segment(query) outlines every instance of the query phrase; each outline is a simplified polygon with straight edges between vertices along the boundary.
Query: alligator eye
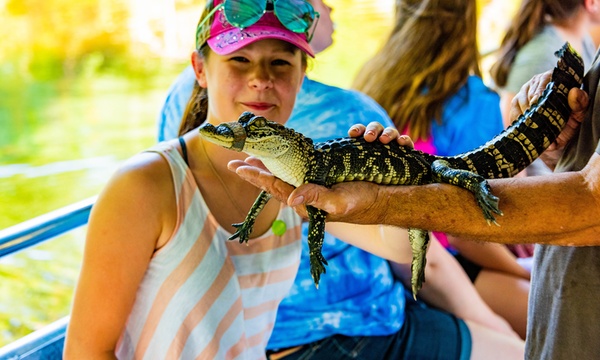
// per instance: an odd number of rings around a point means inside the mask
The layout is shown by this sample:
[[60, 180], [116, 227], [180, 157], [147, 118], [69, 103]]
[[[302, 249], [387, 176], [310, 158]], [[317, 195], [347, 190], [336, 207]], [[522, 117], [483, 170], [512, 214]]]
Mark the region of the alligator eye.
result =
[[256, 116], [252, 113], [248, 111], [244, 112], [243, 112], [238, 119], [238, 122], [244, 126], [247, 123], [252, 120], [253, 116], [254, 117]]
[[257, 116], [248, 122], [248, 126], [254, 129], [257, 128], [261, 128], [267, 126], [267, 122], [266, 118], [259, 116]]

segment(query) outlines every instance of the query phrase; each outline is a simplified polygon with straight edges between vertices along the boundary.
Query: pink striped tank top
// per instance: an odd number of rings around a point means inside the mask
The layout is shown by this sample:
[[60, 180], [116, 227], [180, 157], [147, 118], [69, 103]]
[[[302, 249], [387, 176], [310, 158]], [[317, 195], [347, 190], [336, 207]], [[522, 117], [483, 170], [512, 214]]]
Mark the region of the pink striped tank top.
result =
[[169, 163], [174, 181], [177, 206], [177, 223], [172, 238], [161, 248], [156, 250], [137, 292], [135, 302], [117, 346], [116, 354], [119, 359], [265, 359], [265, 348], [273, 328], [278, 305], [291, 287], [298, 269], [301, 249], [301, 219], [290, 207], [282, 206], [277, 218], [287, 223], [287, 231], [281, 236], [274, 235], [271, 230], [259, 238], [248, 241], [248, 246], [226, 239], [231, 235], [218, 224], [205, 203], [191, 172], [174, 146], [174, 141], [159, 144], [148, 151], [160, 153]]

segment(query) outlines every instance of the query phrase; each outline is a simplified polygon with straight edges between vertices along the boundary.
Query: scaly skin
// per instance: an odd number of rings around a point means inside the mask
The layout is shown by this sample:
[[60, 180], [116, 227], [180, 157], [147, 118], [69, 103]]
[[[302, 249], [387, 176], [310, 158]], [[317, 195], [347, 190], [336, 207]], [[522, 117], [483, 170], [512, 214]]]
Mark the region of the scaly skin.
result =
[[[378, 142], [368, 143], [362, 138], [344, 138], [313, 144], [312, 140], [282, 125], [249, 113], [242, 114], [237, 122], [223, 123], [216, 127], [210, 124], [200, 126], [200, 134], [207, 140], [229, 149], [245, 152], [260, 159], [275, 176], [296, 187], [307, 182], [328, 186], [341, 182], [352, 181], [367, 181], [388, 185], [419, 185], [433, 183], [447, 183], [459, 186], [473, 193], [488, 223], [495, 223], [495, 214], [501, 215], [498, 205], [498, 199], [492, 194], [486, 179], [514, 176], [537, 158], [556, 138], [565, 126], [571, 112], [568, 102], [568, 93], [571, 88], [581, 86], [583, 74], [583, 61], [569, 45], [565, 44], [557, 53], [559, 58], [550, 83], [537, 103], [533, 105], [507, 129], [477, 149], [453, 157], [435, 156], [393, 143], [385, 144]], [[310, 251], [311, 273], [317, 286], [327, 263], [321, 252], [326, 212], [308, 206], [309, 224], [308, 242]], [[409, 237], [413, 254], [411, 283], [414, 297], [425, 280], [425, 257], [429, 241], [428, 232], [420, 229], [409, 229]], [[269, 198], [268, 194], [262, 192], [243, 223], [234, 225], [239, 229], [229, 239], [239, 238], [240, 242], [247, 242], [256, 217]]]

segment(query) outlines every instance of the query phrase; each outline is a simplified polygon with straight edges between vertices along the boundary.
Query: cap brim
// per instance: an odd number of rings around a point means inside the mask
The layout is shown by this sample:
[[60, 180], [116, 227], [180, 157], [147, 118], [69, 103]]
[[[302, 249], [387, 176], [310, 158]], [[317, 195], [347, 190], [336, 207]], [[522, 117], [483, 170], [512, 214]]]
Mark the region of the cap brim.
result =
[[220, 55], [227, 55], [257, 41], [268, 39], [275, 39], [287, 42], [297, 47], [310, 56], [314, 58], [314, 52], [306, 40], [304, 34], [299, 34], [268, 26], [252, 26], [246, 29], [232, 28], [215, 36], [208, 39], [208, 44], [213, 51]]

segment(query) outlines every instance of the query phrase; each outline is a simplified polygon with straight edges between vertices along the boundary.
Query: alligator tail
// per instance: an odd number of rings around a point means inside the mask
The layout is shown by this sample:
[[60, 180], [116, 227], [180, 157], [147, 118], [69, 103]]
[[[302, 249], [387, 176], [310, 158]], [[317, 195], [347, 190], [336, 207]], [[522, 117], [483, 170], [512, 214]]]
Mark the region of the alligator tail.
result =
[[434, 156], [425, 154], [430, 162], [440, 159], [448, 161], [451, 167], [474, 172], [486, 178], [501, 178], [514, 176], [530, 164], [549, 146], [554, 142], [566, 124], [571, 112], [568, 102], [568, 92], [574, 87], [580, 88], [583, 80], [584, 66], [581, 56], [566, 42], [561, 49], [556, 52], [558, 58], [557, 65], [553, 71], [551, 79], [539, 100], [533, 105], [504, 131], [485, 144], [471, 151], [451, 157]]

